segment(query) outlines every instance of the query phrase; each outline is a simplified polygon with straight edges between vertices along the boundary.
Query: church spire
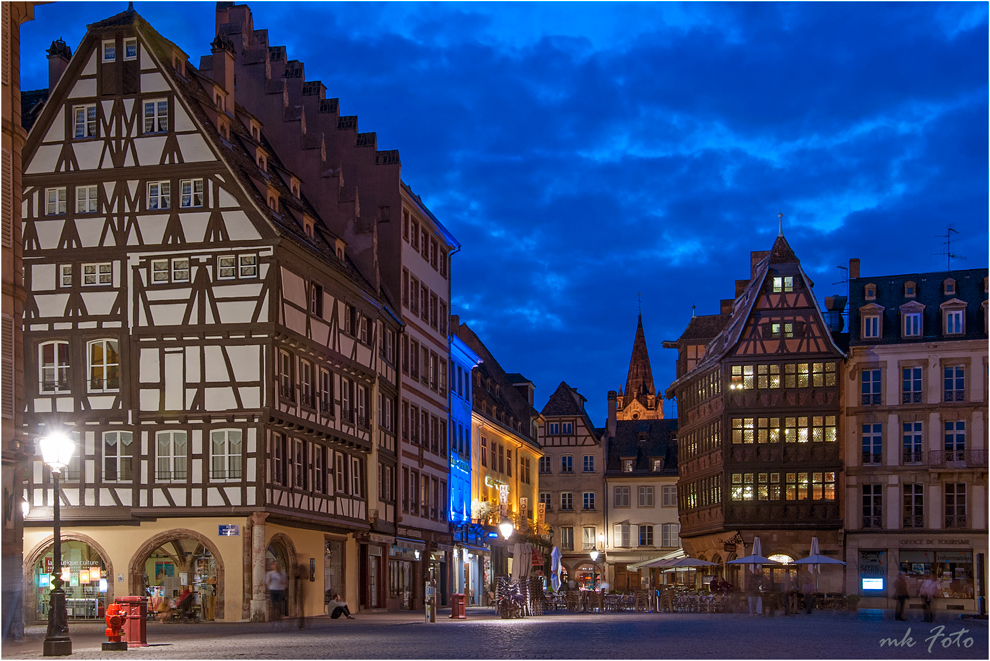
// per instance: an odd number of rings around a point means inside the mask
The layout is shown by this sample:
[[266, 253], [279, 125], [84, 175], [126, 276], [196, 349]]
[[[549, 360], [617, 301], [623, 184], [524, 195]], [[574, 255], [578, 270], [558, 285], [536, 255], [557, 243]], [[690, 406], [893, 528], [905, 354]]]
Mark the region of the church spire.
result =
[[646, 396], [655, 396], [656, 392], [644, 333], [641, 312], [640, 312], [634, 341], [632, 354], [630, 362], [625, 391], [626, 396], [641, 400], [644, 405], [646, 404]]

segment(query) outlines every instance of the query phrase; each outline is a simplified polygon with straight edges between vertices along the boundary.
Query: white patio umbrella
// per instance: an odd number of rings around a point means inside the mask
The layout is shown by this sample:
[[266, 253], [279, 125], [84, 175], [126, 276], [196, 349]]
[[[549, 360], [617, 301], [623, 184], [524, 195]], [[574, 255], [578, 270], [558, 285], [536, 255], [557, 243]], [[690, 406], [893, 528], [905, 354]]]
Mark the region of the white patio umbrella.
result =
[[668, 564], [664, 565], [664, 570], [686, 567], [718, 566], [718, 563], [687, 557], [668, 561]]
[[551, 557], [551, 586], [554, 592], [556, 592], [560, 590], [561, 553], [557, 546], [552, 548]]
[[845, 565], [845, 562], [826, 556], [820, 554], [819, 543], [817, 537], [813, 537], [811, 547], [811, 552], [809, 556], [795, 561], [794, 564], [812, 565], [816, 580], [815, 585], [817, 592], [821, 569], [821, 564], [841, 565]]

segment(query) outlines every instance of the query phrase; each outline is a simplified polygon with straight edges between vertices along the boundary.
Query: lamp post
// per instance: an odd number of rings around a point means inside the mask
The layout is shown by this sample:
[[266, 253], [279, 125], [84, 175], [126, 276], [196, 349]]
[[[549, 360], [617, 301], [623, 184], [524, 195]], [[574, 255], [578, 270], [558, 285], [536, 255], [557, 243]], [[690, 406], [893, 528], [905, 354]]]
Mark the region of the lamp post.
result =
[[597, 584], [597, 560], [600, 554], [596, 547], [596, 549], [591, 550], [590, 555], [593, 565], [593, 572], [592, 589], [595, 589]]
[[504, 517], [500, 523], [498, 527], [504, 539], [507, 540], [509, 539], [514, 531], [514, 527], [511, 521], [508, 517]]
[[47, 631], [43, 646], [43, 656], [66, 656], [73, 652], [67, 624], [66, 596], [63, 588], [60, 519], [60, 472], [68, 465], [74, 450], [74, 444], [68, 436], [59, 432], [53, 432], [40, 439], [39, 444], [44, 463], [51, 467], [53, 479], [53, 509], [54, 531], [53, 566], [52, 571], [49, 614]]

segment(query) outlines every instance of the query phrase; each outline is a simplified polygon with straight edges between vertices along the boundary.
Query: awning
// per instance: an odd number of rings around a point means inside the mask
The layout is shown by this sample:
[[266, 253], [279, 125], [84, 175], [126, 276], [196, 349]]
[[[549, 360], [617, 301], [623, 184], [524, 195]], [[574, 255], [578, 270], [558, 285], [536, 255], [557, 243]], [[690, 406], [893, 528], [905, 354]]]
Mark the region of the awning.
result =
[[466, 543], [457, 542], [454, 547], [467, 549], [474, 552], [487, 554], [491, 552], [490, 549]]
[[395, 545], [401, 547], [423, 551], [426, 549], [426, 542], [420, 539], [414, 539], [396, 536], [395, 541]]
[[642, 568], [647, 568], [647, 566], [663, 566], [664, 561], [673, 560], [686, 557], [686, 555], [682, 548], [681, 548], [668, 554], [640, 562], [628, 565], [627, 569], [631, 571], [637, 571]]

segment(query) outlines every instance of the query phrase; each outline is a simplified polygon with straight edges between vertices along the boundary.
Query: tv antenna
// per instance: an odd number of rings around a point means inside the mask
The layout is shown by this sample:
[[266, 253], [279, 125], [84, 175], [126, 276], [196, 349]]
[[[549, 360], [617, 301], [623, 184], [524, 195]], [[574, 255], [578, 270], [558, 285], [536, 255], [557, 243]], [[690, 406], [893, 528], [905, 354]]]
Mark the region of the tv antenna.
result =
[[953, 234], [958, 234], [959, 232], [953, 228], [952, 224], [948, 224], [946, 235], [936, 235], [936, 238], [944, 238], [945, 240], [942, 245], [946, 246], [945, 252], [935, 253], [932, 254], [936, 256], [945, 256], [947, 261], [947, 271], [951, 271], [951, 259], [966, 259], [966, 257], [952, 253], [951, 245], [953, 240]]

